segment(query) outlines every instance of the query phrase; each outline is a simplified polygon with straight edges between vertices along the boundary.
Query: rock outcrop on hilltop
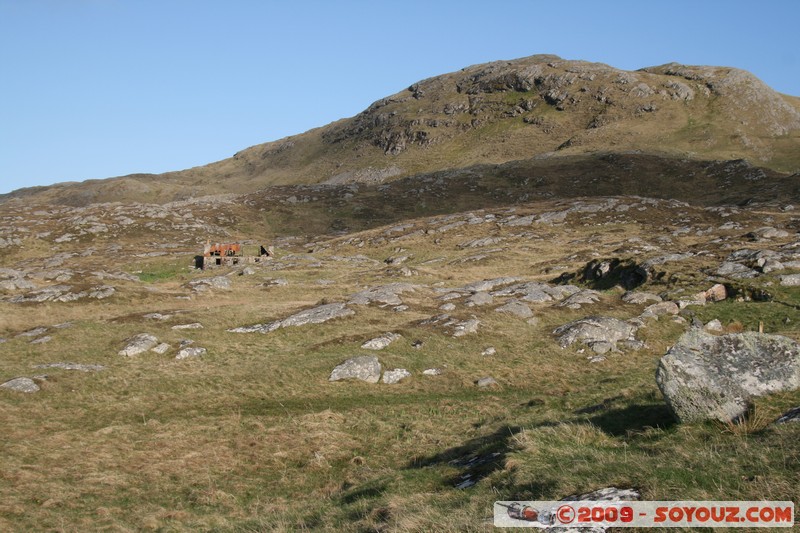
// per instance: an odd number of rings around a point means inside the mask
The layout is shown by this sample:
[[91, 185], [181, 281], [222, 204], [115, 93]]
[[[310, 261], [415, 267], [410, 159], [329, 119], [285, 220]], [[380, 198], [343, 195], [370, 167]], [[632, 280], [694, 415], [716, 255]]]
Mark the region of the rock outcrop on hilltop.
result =
[[[380, 183], [427, 172], [464, 169], [477, 164], [498, 164], [537, 157], [589, 154], [600, 152], [666, 154], [673, 157], [706, 160], [743, 159], [774, 170], [793, 173], [800, 165], [800, 99], [779, 94], [750, 73], [733, 68], [671, 64], [628, 72], [605, 64], [563, 59], [552, 55], [537, 55], [520, 59], [476, 65], [414, 83], [398, 93], [378, 100], [357, 115], [298, 135], [244, 149], [228, 159], [197, 168], [159, 175], [132, 175], [114, 179], [23, 190], [12, 193], [10, 197], [38, 196], [77, 206], [110, 201], [139, 201], [159, 203], [185, 200], [211, 194], [251, 192], [270, 185]], [[89, 231], [104, 231], [100, 225]]]

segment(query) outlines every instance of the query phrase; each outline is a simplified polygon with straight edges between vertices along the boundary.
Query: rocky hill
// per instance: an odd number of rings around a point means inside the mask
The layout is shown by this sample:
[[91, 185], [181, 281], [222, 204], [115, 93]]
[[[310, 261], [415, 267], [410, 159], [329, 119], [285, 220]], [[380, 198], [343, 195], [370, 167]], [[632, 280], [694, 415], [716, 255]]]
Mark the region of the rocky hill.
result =
[[633, 151], [676, 158], [708, 160], [745, 159], [755, 165], [790, 173], [800, 168], [800, 98], [779, 94], [749, 73], [728, 67], [702, 67], [671, 64], [634, 71], [620, 70], [604, 64], [565, 60], [553, 55], [537, 55], [526, 58], [478, 65], [415, 83], [397, 94], [378, 100], [360, 114], [299, 135], [247, 148], [228, 159], [201, 167], [158, 175], [139, 175], [16, 191], [11, 197], [36, 195], [43, 199], [71, 205], [132, 200], [163, 203], [211, 194], [251, 192], [270, 185], [374, 183], [435, 171], [466, 168], [476, 164], [498, 164], [510, 161]]

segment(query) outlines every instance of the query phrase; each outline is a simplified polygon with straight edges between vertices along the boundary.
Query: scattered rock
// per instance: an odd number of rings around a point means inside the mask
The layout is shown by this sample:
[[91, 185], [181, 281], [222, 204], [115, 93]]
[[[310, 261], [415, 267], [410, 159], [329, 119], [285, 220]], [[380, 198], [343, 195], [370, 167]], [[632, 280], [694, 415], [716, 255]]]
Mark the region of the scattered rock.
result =
[[368, 305], [375, 302], [387, 305], [396, 306], [404, 304], [399, 295], [408, 292], [413, 292], [419, 287], [408, 283], [393, 283], [371, 288], [351, 295], [348, 304], [361, 305]]
[[489, 376], [478, 379], [475, 383], [480, 388], [498, 385], [497, 381], [492, 377]]
[[187, 324], [177, 325], [173, 325], [171, 329], [176, 330], [197, 329], [202, 329], [203, 325], [200, 323], [191, 323]]
[[609, 317], [591, 316], [570, 322], [555, 329], [553, 333], [559, 337], [559, 343], [562, 348], [569, 346], [578, 340], [591, 347], [593, 343], [602, 342], [610, 343], [614, 347], [618, 341], [635, 341], [636, 326], [628, 322]]
[[780, 276], [780, 284], [783, 286], [800, 286], [800, 274], [791, 274], [789, 275], [784, 275]]
[[36, 337], [42, 335], [48, 331], [48, 328], [44, 327], [38, 327], [33, 329], [23, 332], [17, 335], [17, 337]]
[[454, 330], [453, 337], [460, 337], [469, 334], [477, 332], [481, 321], [474, 317], [468, 320], [456, 323]]
[[190, 281], [188, 284], [189, 288], [197, 292], [202, 292], [211, 289], [219, 289], [223, 290], [230, 289], [231, 285], [231, 280], [225, 276], [217, 276], [213, 277], [205, 278]]
[[294, 314], [284, 319], [275, 321], [268, 323], [229, 329], [228, 332], [241, 333], [250, 333], [254, 332], [267, 333], [274, 331], [280, 328], [302, 326], [308, 324], [316, 324], [323, 323], [336, 318], [343, 318], [356, 314], [343, 303], [331, 303], [304, 310]]
[[66, 370], [71, 370], [85, 372], [95, 372], [104, 370], [106, 366], [99, 365], [64, 362], [57, 362], [55, 363], [51, 363], [34, 365], [33, 367], [41, 369], [52, 368], [56, 368]]
[[489, 293], [481, 291], [475, 293], [466, 299], [465, 302], [468, 307], [479, 306], [487, 305], [492, 303], [494, 299]]
[[390, 344], [395, 341], [401, 338], [401, 335], [392, 332], [388, 332], [378, 337], [372, 339], [362, 344], [360, 348], [366, 349], [377, 350], [381, 350], [385, 348]]
[[38, 338], [31, 341], [31, 344], [43, 344], [51, 341], [53, 337], [49, 336], [45, 336]]
[[424, 344], [425, 343], [421, 340], [414, 340], [416, 341], [412, 342], [412, 347], [416, 349], [421, 349]]
[[371, 383], [378, 383], [381, 373], [381, 365], [376, 356], [359, 356], [347, 360], [333, 369], [329, 378], [330, 382], [351, 379], [357, 379]]
[[587, 493], [579, 495], [573, 495], [565, 497], [560, 501], [633, 501], [642, 499], [639, 491], [635, 489], [622, 489], [615, 487], [609, 487], [600, 489]]
[[703, 326], [706, 331], [712, 333], [720, 333], [724, 331], [724, 327], [718, 319], [713, 319]]
[[656, 302], [661, 302], [662, 298], [659, 296], [648, 292], [632, 291], [627, 291], [622, 297], [622, 301], [632, 304], [644, 304], [651, 301]]
[[0, 388], [5, 388], [7, 389], [25, 393], [33, 393], [39, 391], [40, 388], [33, 379], [26, 377], [18, 377], [20, 378], [15, 378], [4, 383], [0, 384]]
[[180, 360], [193, 357], [198, 357], [203, 355], [207, 353], [206, 348], [200, 347], [192, 347], [181, 348], [174, 359]]
[[496, 350], [495, 347], [491, 346], [486, 348], [482, 351], [481, 355], [486, 356], [491, 356], [496, 354]]
[[495, 312], [506, 313], [522, 318], [529, 318], [533, 316], [533, 312], [528, 305], [516, 299], [512, 299], [505, 304], [499, 307], [495, 308]]
[[702, 293], [702, 294], [706, 302], [717, 302], [725, 300], [727, 297], [727, 291], [725, 286], [721, 284], [715, 284], [710, 288]]
[[778, 418], [776, 421], [777, 424], [790, 423], [800, 423], [800, 407], [796, 407], [788, 411]]
[[238, 275], [247, 276], [256, 274], [256, 270], [253, 268], [248, 266], [243, 269]]
[[395, 384], [408, 377], [412, 374], [407, 370], [403, 368], [399, 368], [385, 371], [382, 379], [385, 384]]
[[519, 278], [509, 277], [497, 278], [479, 281], [468, 284], [463, 287], [464, 290], [472, 293], [493, 291], [497, 287], [511, 284], [519, 281]]
[[449, 302], [440, 306], [439, 309], [445, 311], [452, 311], [456, 308], [455, 304]]
[[165, 343], [161, 343], [150, 350], [160, 355], [162, 355], [169, 351], [171, 347], [169, 344]]
[[600, 300], [600, 294], [596, 291], [589, 289], [583, 289], [569, 296], [559, 304], [562, 307], [566, 307], [572, 309], [580, 309], [582, 305], [585, 305], [595, 303]]
[[429, 368], [431, 369], [427, 369], [422, 372], [423, 375], [432, 376], [437, 376], [443, 374], [443, 369], [439, 368]]
[[725, 276], [737, 279], [747, 279], [757, 277], [758, 272], [742, 264], [730, 261], [724, 261], [715, 272], [717, 276]]
[[173, 316], [169, 314], [165, 315], [160, 313], [151, 313], [143, 315], [143, 318], [154, 320], [164, 321], [167, 320]]
[[125, 356], [134, 356], [148, 351], [155, 347], [159, 343], [157, 338], [151, 334], [143, 333], [135, 336], [127, 340], [127, 345], [122, 350], [118, 352], [118, 355]]
[[680, 311], [679, 307], [675, 302], [667, 301], [653, 304], [647, 307], [640, 316], [643, 318], [656, 317], [667, 315], [677, 315]]
[[656, 381], [664, 396], [668, 406], [680, 422], [687, 422], [715, 419], [727, 422], [736, 420], [745, 415], [750, 405], [751, 398], [775, 392], [800, 389], [800, 346], [794, 341], [785, 337], [751, 332], [714, 336], [699, 329], [691, 329], [661, 358], [656, 375]]
[[750, 232], [745, 236], [751, 240], [756, 241], [769, 240], [779, 238], [784, 238], [790, 235], [786, 231], [778, 229], [771, 227], [763, 227]]

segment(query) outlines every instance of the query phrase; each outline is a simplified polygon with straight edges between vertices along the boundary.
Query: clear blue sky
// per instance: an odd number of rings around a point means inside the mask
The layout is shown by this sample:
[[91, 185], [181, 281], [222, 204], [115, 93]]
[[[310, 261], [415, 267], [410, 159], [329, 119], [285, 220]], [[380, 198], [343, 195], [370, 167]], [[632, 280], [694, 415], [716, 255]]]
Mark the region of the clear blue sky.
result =
[[733, 66], [749, 70], [781, 92], [800, 96], [800, 46], [797, 41], [800, 1], [682, 1], [529, 1], [413, 0], [399, 1], [135, 0], [0, 0], [0, 193], [26, 186], [148, 172], [178, 170], [226, 158], [246, 147], [301, 132], [359, 112], [375, 100], [401, 90], [416, 81], [473, 64], [545, 53], [605, 63], [631, 70], [671, 62]]

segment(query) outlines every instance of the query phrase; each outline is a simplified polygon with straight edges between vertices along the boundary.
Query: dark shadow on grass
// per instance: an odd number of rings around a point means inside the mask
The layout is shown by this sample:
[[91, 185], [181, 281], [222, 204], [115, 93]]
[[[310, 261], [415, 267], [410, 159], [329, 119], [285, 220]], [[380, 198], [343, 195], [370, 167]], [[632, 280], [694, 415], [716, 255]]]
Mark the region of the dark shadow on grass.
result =
[[471, 439], [459, 446], [453, 447], [427, 457], [415, 458], [405, 468], [414, 469], [430, 467], [438, 465], [449, 465], [458, 468], [461, 472], [455, 476], [445, 479], [444, 483], [449, 486], [459, 488], [467, 488], [497, 470], [503, 468], [506, 456], [511, 448], [510, 441], [514, 434], [520, 431], [519, 427], [507, 425], [497, 429], [494, 433]]
[[641, 404], [610, 410], [589, 418], [590, 422], [608, 435], [618, 437], [626, 437], [633, 433], [641, 432], [651, 428], [669, 429], [677, 423], [665, 404], [660, 404]]

